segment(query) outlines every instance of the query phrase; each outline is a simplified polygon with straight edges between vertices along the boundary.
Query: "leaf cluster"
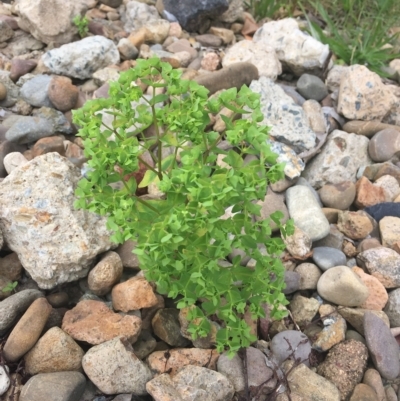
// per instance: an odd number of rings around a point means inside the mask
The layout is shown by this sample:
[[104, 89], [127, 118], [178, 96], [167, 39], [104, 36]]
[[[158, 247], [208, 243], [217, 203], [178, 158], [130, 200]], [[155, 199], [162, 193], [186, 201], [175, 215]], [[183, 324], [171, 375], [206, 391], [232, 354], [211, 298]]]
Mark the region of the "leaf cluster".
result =
[[[272, 306], [275, 317], [282, 317], [281, 305], [286, 303], [282, 290], [284, 286], [284, 269], [278, 256], [285, 249], [281, 237], [271, 238], [271, 222], [278, 224], [284, 235], [293, 231], [291, 223], [284, 226], [280, 224], [281, 212], [276, 212], [267, 219], [256, 221], [253, 216], [260, 216], [260, 207], [256, 202], [264, 199], [268, 184], [283, 177], [283, 165], [276, 163], [277, 156], [267, 144], [268, 128], [261, 124], [262, 118], [259, 96], [246, 87], [229, 89], [209, 99], [208, 90], [195, 82], [181, 79], [181, 72], [158, 59], [138, 60], [135, 68], [122, 73], [118, 81], [110, 84], [109, 98], [90, 101], [74, 113], [74, 121], [81, 127], [79, 134], [83, 139], [90, 170], [78, 185], [76, 206], [108, 217], [108, 228], [114, 231], [113, 240], [120, 243], [130, 239], [137, 241], [136, 253], [148, 280], [156, 282], [158, 292], [172, 298], [178, 298], [177, 308], [190, 307], [189, 320], [197, 322], [188, 327], [193, 339], [210, 333], [210, 317], [221, 325], [216, 340], [218, 350], [228, 348], [232, 353], [256, 340], [242, 317], [247, 310], [255, 317], [264, 316], [262, 304], [267, 303]], [[223, 134], [208, 129], [211, 113], [217, 113], [225, 107], [246, 118], [229, 118], [222, 116], [227, 128]], [[137, 189], [156, 184], [164, 196], [156, 198], [137, 195]], [[255, 261], [252, 268], [245, 267], [241, 255], [226, 261], [234, 248]], [[142, 163], [147, 169], [141, 182], [137, 183], [134, 176]], [[231, 144], [230, 150], [218, 145], [225, 139]], [[223, 217], [227, 208], [232, 208], [231, 216]]]
[[88, 25], [89, 22], [85, 15], [82, 18], [82, 16], [78, 14], [73, 18], [73, 22], [76, 27], [77, 27], [79, 36], [82, 38], [86, 37], [89, 30]]

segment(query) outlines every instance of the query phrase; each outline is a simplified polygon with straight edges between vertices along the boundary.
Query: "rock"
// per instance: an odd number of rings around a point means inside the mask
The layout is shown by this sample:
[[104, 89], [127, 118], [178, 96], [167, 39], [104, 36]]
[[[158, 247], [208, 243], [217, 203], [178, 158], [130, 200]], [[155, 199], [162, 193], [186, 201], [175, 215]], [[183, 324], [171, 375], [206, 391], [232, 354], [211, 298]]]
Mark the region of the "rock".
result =
[[397, 251], [400, 249], [400, 218], [396, 217], [387, 216], [382, 218], [379, 223], [379, 228], [381, 236], [382, 244], [384, 247], [391, 248]]
[[306, 74], [306, 73], [301, 75], [296, 84], [297, 89], [300, 94], [306, 99], [313, 99], [317, 101], [321, 101], [323, 99], [328, 95], [328, 91], [323, 81], [318, 77], [314, 75]]
[[363, 383], [368, 385], [372, 388], [373, 388], [376, 394], [379, 401], [385, 401], [386, 396], [385, 394], [385, 390], [383, 386], [382, 380], [380, 376], [379, 372], [374, 369], [369, 369], [364, 373]]
[[301, 263], [296, 267], [294, 271], [300, 275], [300, 279], [299, 290], [316, 290], [318, 281], [322, 273], [316, 265], [311, 263]]
[[365, 268], [371, 275], [375, 277], [387, 288], [396, 288], [400, 286], [400, 255], [395, 251], [391, 249], [383, 247], [378, 248], [374, 248], [361, 252], [357, 257], [357, 261], [361, 267]]
[[300, 275], [296, 272], [289, 271], [285, 271], [284, 279], [285, 283], [285, 288], [283, 289], [283, 293], [286, 294], [290, 294], [299, 290], [300, 284]]
[[385, 195], [387, 201], [393, 201], [400, 193], [400, 187], [398, 182], [396, 178], [390, 175], [384, 175], [375, 180], [374, 185], [375, 187], [379, 187], [384, 189]]
[[346, 257], [344, 253], [338, 249], [327, 247], [321, 246], [323, 247], [315, 247], [313, 250], [313, 254], [312, 258], [315, 263], [321, 270], [325, 271], [332, 267], [346, 264]]
[[22, 0], [18, 2], [18, 13], [20, 17], [18, 24], [24, 31], [28, 32], [37, 39], [47, 44], [54, 43], [58, 45], [71, 42], [76, 38], [78, 32], [76, 27], [73, 23], [73, 18], [78, 15], [83, 15], [86, 10], [85, 2], [64, 2], [61, 0]]
[[291, 369], [292, 364], [288, 364], [286, 370], [288, 373], [287, 379], [290, 390], [303, 397], [301, 400], [330, 401], [340, 401], [341, 399], [339, 391], [332, 381], [326, 379], [313, 371], [303, 364], [301, 364]]
[[163, 12], [159, 7], [159, 13], [169, 16], [171, 13], [183, 28], [189, 32], [200, 31], [204, 30], [204, 26], [208, 26], [208, 20], [213, 17], [221, 14], [228, 10], [229, 5], [226, 0], [205, 0], [199, 3], [194, 4], [189, 0], [182, 0], [178, 3], [172, 0], [161, 0]]
[[366, 212], [360, 211], [355, 212], [347, 211], [340, 211], [338, 215], [338, 221], [337, 228], [344, 234], [348, 237], [355, 240], [362, 239], [366, 237], [371, 233], [373, 229], [373, 225], [370, 219]]
[[312, 245], [312, 242], [310, 238], [306, 233], [296, 226], [293, 234], [289, 236], [283, 237], [282, 238], [286, 246], [287, 251], [291, 254], [294, 258], [303, 260], [309, 257]]
[[212, 34], [222, 40], [222, 43], [226, 45], [232, 43], [234, 39], [235, 38], [234, 33], [231, 29], [228, 29], [214, 26], [209, 29], [210, 34]]
[[308, 122], [311, 129], [316, 133], [325, 134], [328, 130], [327, 126], [327, 122], [323, 111], [320, 104], [315, 100], [310, 99], [305, 101], [302, 105], [304, 111]]
[[94, 81], [95, 84], [100, 87], [106, 83], [109, 83], [114, 81], [118, 81], [119, 77], [119, 73], [117, 69], [112, 67], [105, 67], [105, 68], [97, 70], [97, 71], [93, 73], [92, 77]]
[[363, 210], [371, 216], [378, 222], [384, 217], [388, 216], [399, 217], [400, 219], [400, 203], [394, 202], [386, 202], [378, 204], [368, 207], [367, 207]]
[[385, 312], [379, 311], [372, 311], [374, 310], [369, 311], [365, 309], [357, 308], [350, 308], [344, 307], [346, 308], [338, 308], [339, 313], [350, 325], [354, 327], [355, 330], [362, 335], [364, 335], [364, 328], [363, 324], [364, 320], [364, 315], [366, 312], [370, 312], [381, 318], [389, 328], [389, 319]]
[[35, 107], [54, 107], [48, 97], [47, 93], [49, 88], [50, 82], [52, 78], [47, 75], [37, 75], [23, 84], [20, 91], [20, 96], [29, 104]]
[[213, 47], [217, 48], [221, 46], [222, 42], [221, 38], [211, 33], [200, 35], [195, 36], [196, 41], [200, 43], [202, 46], [207, 47]]
[[160, 374], [168, 372], [174, 375], [183, 367], [189, 365], [199, 366], [214, 370], [216, 369], [216, 365], [219, 355], [219, 353], [212, 349], [208, 349], [188, 348], [189, 349], [181, 348], [176, 348], [167, 351], [169, 352], [161, 351], [152, 352], [147, 359], [147, 362], [151, 370], [156, 374]]
[[346, 266], [336, 266], [329, 269], [323, 273], [318, 282], [317, 288], [319, 295], [328, 301], [343, 306], [359, 306], [366, 300], [369, 294], [368, 289], [358, 276], [349, 268]]
[[256, 67], [249, 63], [235, 63], [233, 66], [226, 67], [211, 74], [207, 74], [196, 77], [194, 79], [197, 83], [206, 87], [210, 91], [210, 95], [222, 89], [228, 89], [234, 87], [239, 89], [244, 85], [249, 85], [254, 80], [258, 79], [259, 74]]
[[122, 4], [122, 0], [101, 0], [100, 2], [105, 5], [113, 8], [117, 8]]
[[389, 293], [388, 297], [388, 301], [384, 309], [384, 311], [387, 315], [389, 319], [391, 327], [400, 327], [400, 288], [397, 288]]
[[166, 400], [170, 401], [174, 400], [175, 401], [184, 401], [170, 376], [170, 375], [165, 373], [157, 376], [148, 382], [146, 384], [146, 388], [147, 392], [151, 395], [153, 400], [158, 401], [162, 401]]
[[356, 186], [356, 195], [355, 204], [358, 208], [362, 208], [375, 205], [389, 200], [385, 189], [379, 186], [372, 184], [367, 178], [363, 176], [357, 181]]
[[306, 335], [299, 331], [291, 330], [284, 330], [274, 336], [270, 344], [270, 348], [275, 357], [278, 364], [279, 365], [287, 359], [292, 360], [300, 359], [301, 363], [309, 367], [309, 358], [311, 351], [311, 344]]
[[379, 401], [378, 397], [375, 391], [369, 386], [365, 384], [361, 383], [357, 384], [351, 396], [350, 401]]
[[313, 243], [314, 248], [321, 247], [327, 247], [334, 248], [340, 250], [342, 250], [344, 239], [344, 234], [340, 231], [338, 229], [336, 224], [331, 224], [330, 227], [330, 231], [328, 235], [324, 238], [320, 240]]
[[146, 364], [136, 357], [129, 342], [121, 338], [116, 338], [93, 347], [84, 355], [82, 362], [83, 369], [91, 381], [105, 394], [132, 393], [136, 395], [143, 395], [147, 394], [145, 386], [148, 381], [152, 379], [152, 375], [150, 370]]
[[290, 217], [294, 220], [294, 223], [310, 237], [311, 241], [316, 241], [326, 236], [329, 232], [329, 223], [321, 210], [310, 189], [304, 186], [299, 185], [290, 188], [286, 190], [287, 205]]
[[154, 333], [158, 337], [164, 341], [168, 344], [172, 346], [179, 347], [184, 347], [191, 343], [181, 335], [179, 319], [179, 311], [176, 309], [168, 308], [158, 310], [152, 320], [152, 325]]
[[6, 21], [0, 20], [0, 43], [6, 42], [14, 36], [14, 31]]
[[80, 371], [82, 365], [81, 363], [84, 352], [71, 337], [58, 327], [53, 327], [45, 333], [28, 353], [24, 356], [25, 364], [25, 370], [30, 375], [34, 375], [40, 373], [49, 373], [67, 371]]
[[18, 317], [31, 305], [33, 301], [44, 296], [43, 293], [37, 290], [32, 290], [24, 290], [10, 296], [4, 300], [0, 302], [0, 335], [4, 335], [4, 334], [15, 322]]
[[13, 58], [11, 61], [11, 65], [10, 74], [9, 76], [12, 81], [17, 82], [20, 77], [28, 73], [34, 69], [37, 65], [38, 64], [36, 60], [30, 59], [26, 60], [21, 58]]
[[329, 51], [329, 47], [323, 44], [300, 30], [297, 21], [291, 17], [277, 21], [266, 22], [262, 27], [258, 29], [253, 38], [253, 42], [260, 42], [274, 48], [283, 66], [289, 68], [295, 75], [300, 76], [305, 72], [316, 72], [322, 68], [328, 57]]
[[36, 375], [30, 378], [23, 387], [18, 401], [39, 401], [48, 400], [67, 401], [79, 401], [85, 390], [86, 382], [84, 375], [79, 372], [57, 372], [53, 373], [44, 373]]
[[145, 24], [146, 34], [146, 42], [155, 43], [163, 43], [169, 34], [170, 26], [170, 22], [163, 19], [158, 19], [149, 21]]
[[376, 368], [385, 379], [391, 380], [396, 378], [400, 372], [399, 349], [397, 342], [387, 325], [381, 319], [371, 312], [366, 312], [364, 315], [364, 330], [367, 346], [372, 360]]
[[375, 277], [369, 274], [365, 273], [363, 269], [355, 266], [352, 269], [360, 278], [363, 282], [369, 289], [369, 295], [365, 302], [360, 305], [361, 308], [371, 310], [382, 310], [386, 304], [388, 300], [388, 295], [385, 288], [379, 280]]
[[118, 43], [117, 47], [122, 59], [125, 60], [133, 60], [137, 58], [139, 54], [139, 52], [135, 45], [132, 44], [130, 40], [126, 38], [122, 38]]
[[155, 7], [138, 1], [129, 1], [126, 6], [126, 12], [123, 19], [125, 23], [124, 27], [125, 31], [130, 32], [134, 30], [137, 30], [143, 26], [146, 26], [149, 22], [160, 19], [159, 15]]
[[116, 253], [120, 256], [122, 263], [125, 268], [138, 269], [139, 269], [139, 262], [138, 258], [136, 254], [132, 253], [132, 251], [136, 248], [137, 244], [136, 242], [131, 240], [127, 240], [122, 244], [118, 246], [115, 250]]
[[118, 50], [115, 44], [110, 40], [102, 36], [91, 36], [75, 42], [64, 45], [59, 48], [48, 51], [41, 57], [44, 64], [53, 74], [69, 76], [73, 78], [84, 79], [91, 78], [93, 73], [98, 70], [112, 64], [118, 64], [120, 59]]
[[15, 169], [23, 165], [28, 163], [28, 161], [22, 153], [18, 152], [11, 152], [6, 155], [3, 160], [4, 167], [7, 173], [9, 174]]
[[371, 71], [366, 67], [361, 65], [351, 65], [343, 74], [341, 80], [338, 99], [338, 104], [337, 108], [339, 113], [352, 120], [361, 120], [365, 121], [374, 120], [382, 120], [394, 105], [396, 101], [396, 99], [392, 92], [383, 84], [380, 77], [375, 73]]
[[[0, 396], [2, 396], [6, 393], [9, 388], [11, 382], [9, 374], [9, 370], [8, 366], [3, 364], [0, 368]], [[2, 399], [6, 401], [9, 399], [6, 394], [6, 397], [2, 397]]]
[[150, 331], [151, 327], [152, 329], [151, 322], [156, 313], [159, 309], [163, 309], [165, 306], [165, 302], [164, 297], [158, 294], [156, 294], [157, 300], [157, 305], [154, 306], [149, 308], [144, 308], [141, 310], [142, 322], [142, 328], [145, 329], [149, 329]]
[[337, 312], [335, 307], [327, 304], [320, 305], [319, 312], [324, 326], [323, 330], [316, 334], [313, 343], [312, 348], [320, 352], [324, 352], [330, 349], [335, 345], [341, 342], [345, 339], [346, 331], [347, 327], [346, 322]]
[[[0, 259], [0, 275], [5, 277], [12, 281], [20, 280], [22, 270], [23, 268], [18, 258], [17, 254], [12, 253]], [[2, 236], [1, 235], [0, 244], [3, 245]]]
[[337, 184], [327, 184], [321, 187], [318, 192], [322, 202], [326, 207], [344, 210], [348, 209], [353, 202], [355, 198], [356, 192], [356, 188], [353, 182], [349, 181], [345, 181]]
[[359, 167], [371, 164], [368, 154], [367, 148], [369, 140], [365, 137], [354, 134], [348, 134], [343, 131], [335, 130], [328, 137], [327, 142], [323, 146], [321, 152], [310, 161], [304, 171], [303, 175], [314, 188], [318, 189], [326, 184], [339, 184], [345, 181], [355, 182], [357, 172]]
[[10, 334], [4, 346], [3, 350], [4, 356], [7, 361], [14, 362], [18, 361], [23, 355], [31, 349], [39, 338], [50, 314], [52, 308], [45, 298], [37, 299], [31, 304]]
[[186, 39], [180, 39], [176, 41], [175, 41], [166, 48], [166, 50], [172, 53], [180, 53], [184, 51], [190, 54], [192, 60], [196, 58], [198, 54], [196, 50], [192, 47], [190, 42]]
[[263, 394], [267, 393], [271, 393], [277, 384], [277, 380], [274, 376], [274, 372], [271, 368], [266, 365], [266, 358], [264, 353], [258, 349], [253, 347], [249, 347], [245, 349], [246, 353], [247, 363], [248, 385], [249, 391], [251, 396], [255, 396], [260, 393]]
[[155, 338], [151, 335], [150, 331], [146, 330], [142, 330], [137, 340], [133, 345], [133, 350], [136, 356], [141, 360], [148, 356], [151, 352], [153, 352], [157, 345], [157, 342]]
[[65, 155], [64, 141], [63, 141], [62, 137], [52, 136], [54, 137], [47, 137], [39, 139], [35, 144], [32, 149], [32, 154], [34, 158], [41, 155], [52, 152], [56, 152], [61, 155]]
[[3, 88], [3, 97], [4, 95], [4, 87], [6, 91], [6, 97], [4, 100], [0, 100], [0, 107], [3, 107], [8, 108], [14, 106], [18, 99], [19, 95], [19, 87], [15, 85], [13, 81], [10, 78], [10, 72], [0, 70], [0, 83], [2, 84]]
[[373, 161], [380, 162], [384, 162], [390, 160], [394, 155], [394, 154], [400, 150], [400, 131], [394, 128], [387, 128], [377, 132], [371, 139], [369, 143], [368, 150], [370, 156]]
[[209, 52], [204, 55], [202, 60], [201, 61], [201, 68], [208, 71], [213, 71], [217, 70], [220, 63], [220, 58], [217, 53], [211, 52]]
[[0, 81], [0, 101], [4, 101], [7, 97], [7, 90], [6, 86], [2, 83]]
[[316, 299], [312, 298], [308, 298], [304, 297], [297, 293], [293, 297], [290, 303], [290, 309], [292, 313], [294, 320], [299, 326], [303, 327], [311, 323], [312, 320], [318, 312], [320, 305]]
[[234, 386], [235, 392], [242, 392], [245, 388], [245, 379], [243, 363], [241, 359], [238, 354], [234, 355], [233, 357], [229, 357], [226, 352], [219, 356], [217, 363], [217, 371], [225, 376], [232, 384]]
[[53, 76], [49, 84], [47, 93], [49, 99], [56, 109], [64, 112], [72, 109], [76, 104], [78, 99], [79, 91], [77, 87], [73, 85], [71, 80], [66, 77], [57, 76]]
[[[272, 152], [278, 154], [277, 163], [284, 163], [284, 170], [285, 176], [291, 180], [299, 177], [301, 173], [305, 168], [305, 164], [301, 158], [297, 156], [294, 150], [290, 147], [280, 142], [271, 140], [267, 140], [267, 142], [270, 146]], [[279, 184], [275, 183], [271, 184], [271, 188], [277, 192], [281, 192], [277, 189], [279, 186]]]
[[243, 40], [238, 42], [229, 48], [228, 49], [222, 61], [223, 67], [227, 67], [238, 62], [247, 62], [253, 64], [258, 70], [260, 77], [264, 76], [275, 81], [282, 72], [282, 66], [273, 48], [257, 42]]
[[[41, 288], [52, 288], [59, 284], [75, 280], [86, 276], [94, 258], [100, 253], [111, 248], [110, 235], [106, 228], [105, 219], [93, 213], [81, 210], [76, 210], [73, 205], [75, 199], [74, 190], [81, 175], [80, 170], [66, 159], [56, 153], [49, 153], [38, 157], [21, 167], [13, 171], [2, 183], [0, 190], [0, 222], [1, 230], [10, 248], [17, 253], [22, 264]], [[70, 236], [74, 236], [74, 242], [69, 241]], [[24, 230], [24, 236], [20, 236], [20, 230]]]
[[[219, 16], [219, 20], [225, 22], [230, 23], [244, 19], [244, 15], [243, 4], [241, 0], [228, 0], [229, 6], [228, 10], [223, 13], [223, 14]], [[212, 26], [211, 29], [213, 28]]]
[[65, 313], [62, 324], [62, 329], [74, 339], [80, 341], [85, 341], [91, 344], [100, 344], [110, 340], [118, 336], [125, 336], [129, 342], [134, 343], [140, 334], [141, 326], [141, 320], [137, 316], [129, 315], [122, 316], [110, 310], [104, 302], [89, 300], [85, 300], [80, 302], [72, 309]]
[[344, 400], [348, 398], [352, 393], [356, 385], [360, 383], [367, 365], [368, 351], [365, 345], [358, 341], [352, 340], [347, 340], [334, 346], [329, 352], [324, 362], [317, 367], [317, 373], [334, 383], [341, 393], [341, 399]]
[[349, 121], [342, 127], [345, 132], [361, 135], [368, 137], [372, 137], [378, 132], [388, 128], [395, 129], [399, 128], [398, 130], [400, 131], [400, 127], [396, 127], [392, 125], [383, 123], [378, 121], [358, 121]]
[[273, 138], [290, 146], [298, 153], [311, 149], [315, 146], [316, 140], [316, 135], [309, 127], [305, 114], [301, 106], [296, 105], [290, 96], [286, 95], [282, 88], [274, 83], [272, 80], [266, 77], [260, 77], [260, 79], [251, 83], [250, 88], [252, 91], [261, 95], [261, 110], [264, 116], [264, 123], [272, 127], [269, 133]]
[[55, 308], [67, 307], [69, 303], [69, 297], [68, 293], [64, 292], [54, 292], [56, 293], [49, 294], [46, 298], [50, 304], [51, 305]]
[[88, 276], [88, 284], [89, 288], [94, 294], [99, 296], [104, 295], [111, 291], [112, 287], [119, 281], [122, 275], [123, 271], [123, 267], [121, 259], [117, 253], [112, 251], [108, 251], [102, 258], [98, 264], [91, 270]]
[[7, 130], [6, 137], [8, 141], [20, 144], [24, 144], [34, 142], [44, 137], [48, 137], [53, 135], [57, 132], [68, 134], [72, 134], [72, 129], [71, 125], [62, 113], [51, 108], [41, 107], [36, 116], [19, 116], [18, 120]]

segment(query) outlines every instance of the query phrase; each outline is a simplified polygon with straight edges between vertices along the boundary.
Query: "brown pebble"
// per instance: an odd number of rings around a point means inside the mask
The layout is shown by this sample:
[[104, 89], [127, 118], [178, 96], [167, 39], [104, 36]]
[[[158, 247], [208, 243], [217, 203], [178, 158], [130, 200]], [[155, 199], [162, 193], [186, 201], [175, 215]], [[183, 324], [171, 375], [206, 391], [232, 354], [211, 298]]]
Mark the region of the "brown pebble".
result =
[[76, 105], [79, 95], [79, 91], [77, 87], [73, 85], [71, 79], [66, 77], [60, 76], [53, 76], [50, 82], [48, 90], [48, 96], [55, 108], [61, 111], [67, 111], [72, 109]]
[[4, 100], [5, 98], [6, 100], [7, 94], [7, 90], [6, 86], [2, 83], [0, 81], [0, 101]]
[[54, 136], [52, 137], [47, 137], [39, 139], [35, 144], [32, 149], [34, 158], [51, 152], [56, 152], [61, 155], [65, 155], [65, 150], [63, 141], [62, 137]]

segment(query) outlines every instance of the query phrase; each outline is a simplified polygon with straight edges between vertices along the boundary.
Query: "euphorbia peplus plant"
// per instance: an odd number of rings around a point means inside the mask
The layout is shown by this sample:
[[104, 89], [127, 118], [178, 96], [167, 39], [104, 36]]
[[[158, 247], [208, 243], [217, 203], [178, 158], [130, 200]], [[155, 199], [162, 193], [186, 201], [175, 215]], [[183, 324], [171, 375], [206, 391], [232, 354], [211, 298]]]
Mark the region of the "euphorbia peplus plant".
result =
[[[281, 212], [274, 213], [269, 220], [254, 221], [253, 215], [260, 216], [260, 206], [255, 203], [264, 199], [268, 184], [283, 177], [283, 166], [276, 163], [277, 155], [273, 153], [267, 143], [268, 128], [260, 124], [263, 118], [259, 108], [259, 96], [246, 87], [227, 90], [208, 100], [208, 90], [195, 82], [181, 79], [181, 72], [158, 59], [138, 60], [135, 68], [122, 73], [118, 81], [110, 84], [109, 98], [89, 101], [79, 110], [74, 113], [74, 121], [81, 127], [79, 134], [84, 140], [85, 154], [91, 169], [78, 185], [76, 206], [108, 217], [108, 228], [114, 231], [112, 239], [119, 244], [129, 239], [137, 241], [135, 252], [148, 280], [156, 282], [158, 292], [172, 298], [179, 297], [178, 308], [190, 306], [189, 320], [196, 320], [197, 325], [189, 324], [189, 331], [194, 339], [206, 335], [211, 330], [209, 316], [223, 327], [217, 332], [217, 347], [220, 352], [227, 347], [231, 353], [249, 345], [256, 339], [243, 319], [243, 314], [248, 308], [254, 318], [264, 316], [263, 303], [272, 304], [274, 317], [281, 318], [284, 314], [279, 306], [286, 303], [282, 290], [284, 286], [284, 269], [278, 255], [284, 250], [282, 239], [271, 237], [271, 218], [280, 228], [284, 235], [293, 230], [292, 225], [280, 225]], [[235, 120], [222, 116], [227, 130], [223, 133], [206, 130], [210, 121], [209, 114], [218, 112], [225, 107], [248, 118]], [[221, 260], [226, 260], [232, 249], [240, 249], [255, 261], [253, 269], [241, 266], [241, 256], [231, 259], [231, 266], [221, 265]], [[151, 183], [156, 184], [165, 195], [157, 199], [137, 196], [137, 189], [147, 187]], [[139, 164], [146, 166], [147, 170], [138, 186], [133, 174], [139, 170]], [[232, 145], [232, 150], [224, 150], [218, 146], [224, 138]], [[232, 206], [232, 217], [221, 219], [226, 209]], [[150, 97], [143, 93], [143, 84], [150, 88]], [[248, 164], [243, 160], [246, 155], [255, 155]], [[112, 115], [109, 125], [105, 121], [104, 114]], [[163, 157], [165, 148], [173, 149], [168, 156]], [[223, 155], [223, 163], [217, 163], [217, 155]], [[152, 163], [143, 156], [150, 152]]]

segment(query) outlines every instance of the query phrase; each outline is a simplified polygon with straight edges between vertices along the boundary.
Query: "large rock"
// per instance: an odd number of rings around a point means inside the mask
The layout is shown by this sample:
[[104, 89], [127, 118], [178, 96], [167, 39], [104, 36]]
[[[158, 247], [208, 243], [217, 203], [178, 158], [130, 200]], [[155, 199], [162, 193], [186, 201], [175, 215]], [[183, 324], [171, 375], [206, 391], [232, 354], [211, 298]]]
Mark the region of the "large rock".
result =
[[37, 39], [47, 44], [53, 42], [57, 44], [63, 44], [71, 42], [77, 35], [78, 31], [76, 27], [73, 23], [73, 18], [78, 15], [84, 14], [87, 8], [84, 1], [76, 0], [19, 0], [17, 3], [17, 8], [20, 18], [18, 22], [19, 26], [24, 30], [28, 32]]
[[110, 40], [102, 36], [91, 36], [83, 39], [79, 41], [67, 44], [47, 52], [42, 56], [42, 60], [45, 66], [54, 74], [63, 75], [75, 78], [82, 79], [91, 78], [94, 72], [109, 65], [119, 63], [120, 59], [119, 53], [116, 45]]
[[156, 20], [161, 19], [155, 7], [142, 2], [132, 0], [127, 3], [126, 8], [126, 12], [122, 18], [125, 23], [124, 27], [127, 32], [130, 32], [138, 29], [150, 22]]
[[110, 233], [106, 228], [105, 218], [90, 212], [75, 209], [73, 205], [75, 198], [74, 193], [77, 183], [81, 177], [80, 170], [65, 158], [56, 153], [48, 153], [34, 159], [30, 162], [14, 170], [10, 175], [5, 178], [0, 187], [0, 227], [9, 248], [17, 253], [21, 263], [41, 288], [49, 289], [63, 283], [73, 281], [86, 276], [95, 257], [111, 248]]
[[280, 86], [275, 84], [272, 80], [266, 77], [260, 77], [260, 79], [251, 83], [250, 89], [254, 92], [261, 94], [261, 110], [264, 116], [263, 124], [271, 126], [270, 135], [277, 140], [286, 144], [293, 148], [298, 153], [311, 149], [315, 146], [316, 140], [316, 135], [309, 126], [306, 116], [302, 107], [296, 104], [290, 96], [288, 96]]
[[367, 67], [360, 65], [353, 65], [344, 72], [341, 79], [338, 101], [338, 112], [342, 114], [348, 119], [369, 121], [370, 120], [382, 120], [396, 102], [396, 98], [390, 89], [382, 83], [381, 78], [375, 73], [370, 71]]
[[264, 76], [276, 80], [277, 76], [282, 73], [282, 66], [273, 48], [264, 44], [251, 41], [244, 40], [238, 42], [228, 49], [222, 61], [222, 65], [225, 67], [240, 62], [248, 62], [257, 67], [260, 76]]
[[37, 107], [54, 107], [48, 97], [47, 92], [52, 78], [49, 75], [39, 74], [24, 83], [21, 88], [20, 93], [21, 98], [25, 101], [32, 106]]
[[329, 135], [326, 143], [322, 148], [321, 153], [316, 156], [307, 166], [304, 171], [303, 175], [314, 188], [319, 188], [326, 184], [339, 184], [345, 181], [350, 181], [355, 182], [358, 168], [372, 163], [369, 157], [368, 152], [368, 138], [354, 134], [349, 134], [343, 131], [335, 130]]
[[[191, 0], [162, 0], [158, 6], [158, 9], [167, 17], [176, 18], [184, 29], [188, 31], [199, 31], [207, 25], [207, 20], [216, 16], [220, 15], [228, 9], [229, 5], [227, 0], [203, 0], [194, 2]], [[172, 16], [168, 15], [172, 13]]]
[[279, 59], [285, 67], [289, 68], [293, 73], [299, 76], [306, 72], [311, 72], [316, 71], [322, 68], [329, 54], [329, 46], [323, 44], [307, 34], [300, 30], [298, 24], [295, 19], [289, 18], [265, 23], [262, 27], [258, 29], [253, 38], [253, 42], [261, 42], [274, 48], [277, 54]]

